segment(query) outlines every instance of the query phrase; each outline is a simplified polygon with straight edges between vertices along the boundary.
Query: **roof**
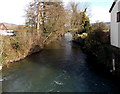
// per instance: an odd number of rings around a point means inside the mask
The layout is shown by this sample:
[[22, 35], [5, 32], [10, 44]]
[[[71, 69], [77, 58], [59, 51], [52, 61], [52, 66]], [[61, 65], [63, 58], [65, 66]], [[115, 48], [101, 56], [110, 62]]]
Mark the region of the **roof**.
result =
[[6, 26], [2, 23], [0, 25], [0, 30], [8, 30]]
[[111, 14], [111, 12], [113, 9], [115, 5], [118, 0], [115, 0], [112, 5], [109, 11]]

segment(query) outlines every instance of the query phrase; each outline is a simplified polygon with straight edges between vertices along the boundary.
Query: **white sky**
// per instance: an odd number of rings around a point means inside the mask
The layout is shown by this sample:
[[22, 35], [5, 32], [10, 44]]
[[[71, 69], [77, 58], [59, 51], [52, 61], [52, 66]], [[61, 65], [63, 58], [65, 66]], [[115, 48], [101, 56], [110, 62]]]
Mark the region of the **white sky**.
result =
[[93, 6], [92, 9], [92, 14], [91, 15], [93, 16], [90, 17], [90, 21], [93, 23], [97, 21], [108, 22], [110, 22], [110, 16], [109, 9], [111, 8], [107, 7], [95, 6]]
[[24, 13], [25, 9], [26, 3], [27, 5], [29, 1], [32, 1], [30, 0], [0, 0], [0, 22], [4, 22], [16, 24], [23, 24], [25, 21], [25, 17], [24, 19], [25, 11]]
[[[25, 20], [24, 15], [25, 17], [25, 6], [31, 1], [33, 0], [0, 0], [0, 23], [3, 22], [11, 23], [16, 24], [24, 24]], [[110, 17], [109, 10], [111, 6], [111, 5], [114, 0], [77, 0], [75, 1], [90, 2], [91, 4], [91, 19], [90, 17], [91, 22], [101, 21], [108, 22], [110, 21]], [[71, 1], [69, 0], [65, 0], [65, 2]], [[107, 4], [106, 6], [104, 5]]]

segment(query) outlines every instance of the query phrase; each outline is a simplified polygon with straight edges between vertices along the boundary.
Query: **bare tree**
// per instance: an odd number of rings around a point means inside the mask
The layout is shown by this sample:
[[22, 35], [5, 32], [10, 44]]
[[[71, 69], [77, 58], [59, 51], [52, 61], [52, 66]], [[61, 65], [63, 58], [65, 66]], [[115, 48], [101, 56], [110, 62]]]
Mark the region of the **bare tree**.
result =
[[[84, 5], [84, 6], [80, 3], [70, 2], [69, 5], [70, 12], [71, 16], [70, 21], [70, 26], [73, 31], [74, 29], [80, 31], [78, 30], [83, 30], [85, 28], [85, 24], [90, 21], [89, 20], [89, 19], [86, 14], [87, 14], [87, 10], [88, 10], [87, 6]], [[81, 7], [83, 8], [80, 8]]]
[[52, 32], [56, 32], [56, 34], [61, 34], [65, 32], [65, 30], [64, 32], [66, 21], [67, 23], [66, 18], [67, 16], [66, 15], [67, 13], [64, 7], [62, 2], [44, 2], [44, 0], [43, 1], [39, 0], [34, 0], [34, 1], [30, 3], [26, 12], [26, 25], [29, 27], [34, 29], [35, 31], [35, 28], [37, 32], [37, 36], [41, 38], [42, 37], [44, 36], [42, 35], [47, 35], [47, 37], [49, 33], [50, 34]]

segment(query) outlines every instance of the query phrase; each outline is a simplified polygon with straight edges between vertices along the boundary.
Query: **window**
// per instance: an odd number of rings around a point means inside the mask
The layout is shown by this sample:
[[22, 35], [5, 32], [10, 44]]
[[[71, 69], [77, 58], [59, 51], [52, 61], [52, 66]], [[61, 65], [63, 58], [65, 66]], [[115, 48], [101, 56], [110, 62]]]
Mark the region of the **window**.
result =
[[117, 15], [117, 22], [120, 22], [120, 12], [118, 12]]

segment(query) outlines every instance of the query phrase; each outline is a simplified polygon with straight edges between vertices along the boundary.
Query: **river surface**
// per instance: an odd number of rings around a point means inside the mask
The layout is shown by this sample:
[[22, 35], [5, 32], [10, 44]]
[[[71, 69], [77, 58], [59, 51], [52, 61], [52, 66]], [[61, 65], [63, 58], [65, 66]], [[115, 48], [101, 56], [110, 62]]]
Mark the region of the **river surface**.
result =
[[109, 94], [115, 94], [116, 92], [120, 92], [119, 88], [110, 80], [101, 76], [98, 75], [90, 70], [87, 64], [86, 59], [87, 58], [85, 54], [83, 53], [82, 52], [79, 46], [75, 45], [68, 41], [62, 40], [59, 42], [52, 43], [42, 51], [39, 53], [34, 54], [19, 62], [11, 64], [9, 67], [10, 68], [3, 68], [3, 83], [2, 81], [3, 92], [109, 92]]

